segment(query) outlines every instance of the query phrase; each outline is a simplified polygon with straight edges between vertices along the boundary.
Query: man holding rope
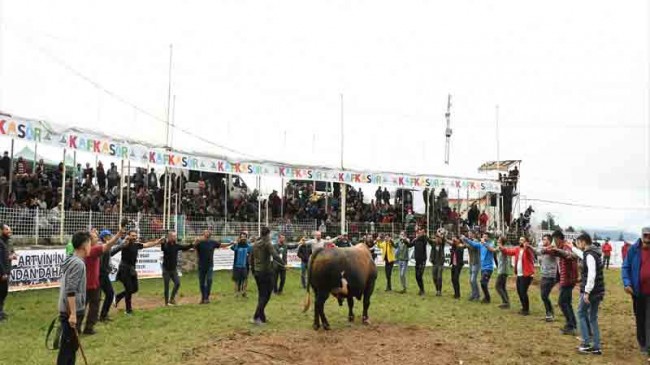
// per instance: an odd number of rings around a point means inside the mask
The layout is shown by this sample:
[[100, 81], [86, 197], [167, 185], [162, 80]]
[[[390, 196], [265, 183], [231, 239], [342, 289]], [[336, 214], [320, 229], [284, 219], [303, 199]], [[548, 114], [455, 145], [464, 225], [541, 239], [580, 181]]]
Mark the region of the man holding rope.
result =
[[58, 305], [62, 330], [61, 335], [59, 350], [57, 358], [57, 365], [74, 365], [76, 361], [76, 352], [79, 347], [79, 342], [77, 328], [77, 324], [83, 320], [86, 301], [86, 267], [84, 260], [90, 253], [90, 236], [88, 232], [76, 232], [72, 238], [72, 243], [74, 250], [72, 255], [67, 257], [61, 267], [62, 273]]

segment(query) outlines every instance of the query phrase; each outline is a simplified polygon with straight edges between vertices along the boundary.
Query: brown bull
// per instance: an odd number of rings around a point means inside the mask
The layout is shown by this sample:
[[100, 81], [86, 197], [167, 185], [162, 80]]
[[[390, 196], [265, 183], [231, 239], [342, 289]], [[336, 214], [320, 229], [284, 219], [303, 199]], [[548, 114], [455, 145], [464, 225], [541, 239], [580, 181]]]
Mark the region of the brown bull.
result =
[[324, 312], [324, 305], [330, 294], [338, 298], [339, 305], [343, 305], [343, 299], [347, 299], [349, 310], [349, 321], [354, 322], [353, 306], [355, 297], [358, 301], [363, 298], [363, 315], [362, 320], [364, 324], [368, 324], [368, 310], [370, 303], [370, 298], [373, 292], [377, 275], [377, 270], [369, 249], [365, 244], [359, 244], [350, 248], [327, 248], [318, 250], [313, 253], [309, 261], [307, 296], [304, 311], [308, 310], [311, 302], [310, 287], [314, 290], [315, 301], [313, 329], [318, 330], [321, 322], [325, 330], [329, 330], [330, 326]]

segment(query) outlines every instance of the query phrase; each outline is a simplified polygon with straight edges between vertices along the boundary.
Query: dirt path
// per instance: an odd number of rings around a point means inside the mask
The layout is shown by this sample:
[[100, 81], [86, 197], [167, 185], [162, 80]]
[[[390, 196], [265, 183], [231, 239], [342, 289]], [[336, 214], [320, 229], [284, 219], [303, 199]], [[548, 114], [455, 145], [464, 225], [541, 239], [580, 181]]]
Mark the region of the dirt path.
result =
[[[301, 364], [305, 365], [318, 364], [407, 364], [461, 364], [466, 363], [467, 354], [461, 355], [463, 348], [446, 341], [442, 335], [430, 330], [412, 326], [402, 326], [380, 325], [365, 327], [357, 325], [350, 328], [336, 329], [328, 332], [322, 331], [317, 332], [306, 330], [272, 333], [266, 332], [260, 335], [245, 331], [235, 333], [216, 340], [210, 344], [189, 350], [183, 354], [183, 363], [192, 365], [219, 364], [229, 365], [236, 364]], [[481, 349], [474, 349], [480, 353]]]

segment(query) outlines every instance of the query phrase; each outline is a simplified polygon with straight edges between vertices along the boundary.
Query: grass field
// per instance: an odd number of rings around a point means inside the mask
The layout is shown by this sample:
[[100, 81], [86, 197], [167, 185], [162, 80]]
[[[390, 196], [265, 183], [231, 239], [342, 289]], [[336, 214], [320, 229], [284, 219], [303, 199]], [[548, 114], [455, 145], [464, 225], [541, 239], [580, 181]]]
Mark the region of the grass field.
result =
[[[370, 309], [371, 325], [347, 324], [347, 307], [340, 308], [333, 299], [327, 301], [326, 312], [334, 330], [328, 332], [311, 330], [313, 309], [306, 313], [301, 312], [305, 292], [299, 288], [299, 271], [289, 270], [285, 295], [273, 297], [267, 309], [270, 324], [255, 328], [248, 322], [255, 308], [257, 296], [254, 282], [249, 286], [249, 298], [234, 298], [229, 272], [215, 272], [212, 304], [197, 305], [199, 292], [196, 275], [192, 273], [182, 276], [180, 306], [162, 307], [162, 282], [158, 279], [144, 280], [134, 302], [135, 316], [126, 317], [122, 308], [112, 311], [113, 322], [97, 325], [97, 335], [81, 337], [90, 364], [136, 364], [141, 365], [186, 364], [283, 364], [290, 363], [313, 364], [328, 362], [340, 364], [367, 364], [379, 361], [406, 364], [635, 364], [645, 362], [636, 347], [634, 323], [630, 300], [620, 287], [619, 270], [606, 272], [607, 296], [601, 307], [600, 318], [604, 355], [600, 357], [579, 355], [574, 351], [579, 341], [574, 337], [560, 336], [559, 329], [563, 324], [560, 311], [556, 308], [557, 322], [548, 324], [542, 321], [543, 312], [538, 285], [530, 288], [532, 316], [526, 317], [517, 316], [518, 306], [513, 280], [508, 283], [514, 308], [506, 311], [499, 309], [491, 280], [493, 304], [487, 305], [467, 302], [466, 298], [469, 287], [465, 268], [461, 284], [464, 299], [457, 301], [452, 298], [449, 271], [445, 271], [443, 298], [433, 296], [430, 269], [426, 274], [427, 296], [416, 297], [413, 271], [409, 272], [410, 291], [406, 294], [384, 292], [385, 282], [382, 267]], [[44, 348], [45, 327], [55, 315], [58, 289], [10, 293], [6, 307], [11, 319], [0, 325], [0, 364], [52, 364], [57, 354]], [[355, 312], [360, 319], [360, 303], [356, 302]], [[392, 279], [396, 285], [398, 278], [396, 269]], [[121, 290], [121, 284], [115, 284], [116, 291]], [[577, 294], [573, 302], [577, 310]], [[557, 291], [552, 300], [557, 301]]]

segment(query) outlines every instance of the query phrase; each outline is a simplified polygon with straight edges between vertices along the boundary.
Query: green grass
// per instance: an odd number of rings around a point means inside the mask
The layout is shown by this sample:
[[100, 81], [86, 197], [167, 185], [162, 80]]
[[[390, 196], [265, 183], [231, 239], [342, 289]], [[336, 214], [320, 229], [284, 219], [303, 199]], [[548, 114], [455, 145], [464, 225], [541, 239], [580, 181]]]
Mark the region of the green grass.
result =
[[[601, 309], [600, 321], [605, 355], [601, 358], [585, 357], [575, 354], [576, 339], [559, 335], [558, 329], [563, 324], [560, 311], [556, 309], [558, 322], [549, 324], [542, 322], [543, 312], [538, 286], [530, 286], [532, 316], [524, 318], [517, 316], [518, 300], [511, 281], [509, 285], [513, 308], [507, 312], [499, 309], [493, 279], [490, 284], [493, 301], [491, 305], [469, 303], [465, 298], [469, 290], [466, 268], [461, 279], [462, 301], [453, 300], [449, 271], [445, 271], [443, 297], [433, 297], [430, 268], [425, 274], [427, 294], [424, 298], [416, 297], [413, 270], [408, 273], [410, 292], [404, 295], [384, 292], [385, 282], [382, 267], [370, 309], [372, 324], [417, 325], [432, 329], [467, 353], [467, 364], [479, 363], [514, 364], [527, 363], [536, 364], [555, 363], [559, 364], [606, 363], [616, 364], [637, 363], [643, 359], [636, 349], [634, 320], [630, 301], [620, 286], [619, 271], [611, 270], [606, 273], [607, 295]], [[285, 295], [273, 297], [266, 312], [272, 324], [260, 328], [252, 327], [248, 322], [255, 308], [257, 296], [251, 279], [248, 299], [233, 297], [230, 272], [216, 272], [212, 291], [218, 296], [210, 305], [187, 304], [174, 307], [155, 307], [151, 303], [162, 303], [162, 283], [160, 279], [142, 280], [138, 297], [141, 305], [144, 300], [150, 309], [137, 310], [132, 318], [112, 309], [113, 323], [97, 324], [98, 335], [81, 337], [90, 364], [118, 364], [159, 365], [180, 363], [183, 356], [219, 337], [241, 330], [251, 330], [253, 334], [282, 333], [288, 331], [310, 331], [313, 310], [303, 314], [301, 310], [305, 292], [299, 288], [299, 270], [289, 270]], [[9, 293], [6, 306], [11, 319], [0, 325], [0, 364], [52, 364], [57, 354], [44, 348], [45, 328], [56, 314], [58, 289]], [[325, 310], [332, 327], [344, 330], [347, 326], [347, 307], [339, 308], [333, 300], [328, 300]], [[182, 276], [181, 301], [196, 303], [199, 293], [196, 274], [190, 273]], [[359, 319], [362, 311], [358, 301], [354, 309]], [[396, 269], [393, 278], [395, 288], [399, 280]], [[116, 292], [121, 290], [121, 284], [115, 283]], [[557, 291], [551, 299], [557, 302]], [[577, 295], [573, 305], [577, 308]], [[482, 344], [477, 347], [468, 344]]]

